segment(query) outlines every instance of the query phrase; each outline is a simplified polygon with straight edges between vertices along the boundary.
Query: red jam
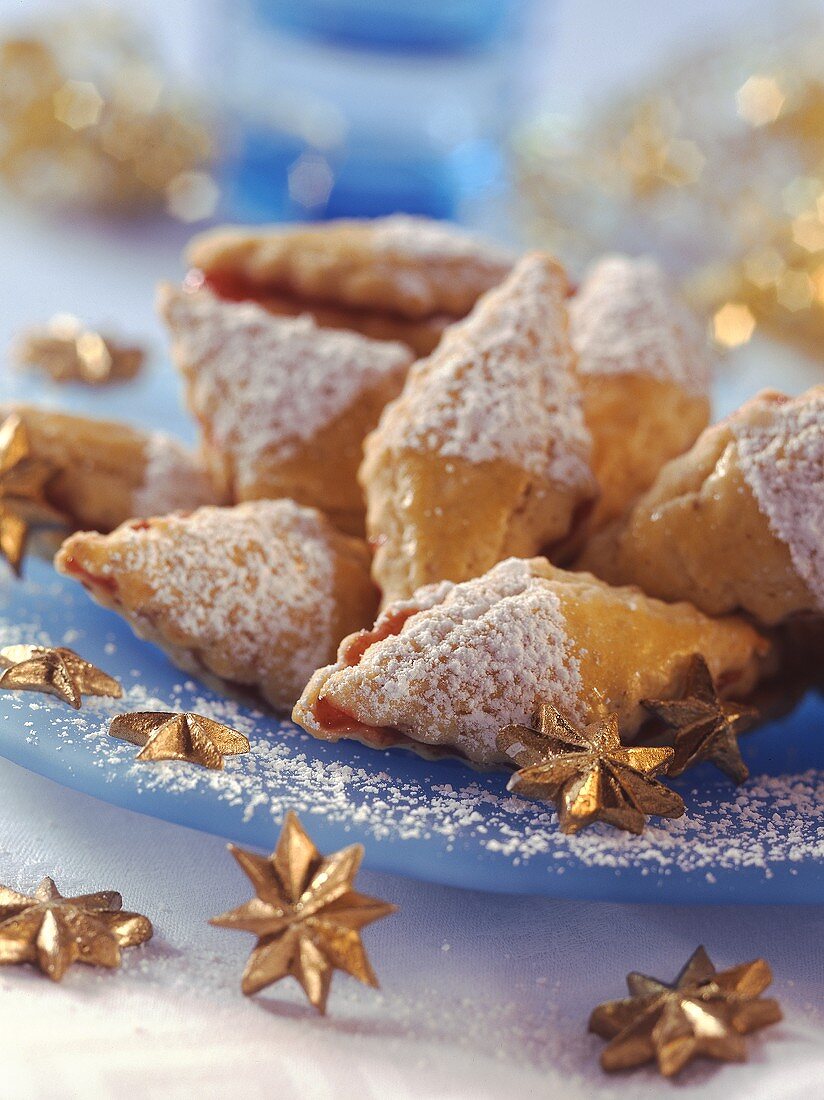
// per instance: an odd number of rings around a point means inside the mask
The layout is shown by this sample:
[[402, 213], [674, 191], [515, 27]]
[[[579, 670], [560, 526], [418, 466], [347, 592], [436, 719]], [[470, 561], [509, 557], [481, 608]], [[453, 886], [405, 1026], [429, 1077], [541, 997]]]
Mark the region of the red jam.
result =
[[349, 667], [357, 666], [365, 653], [372, 645], [385, 639], [390, 636], [399, 634], [405, 622], [416, 612], [412, 608], [381, 617], [377, 626], [371, 630], [363, 630], [353, 636], [343, 653], [342, 658]]
[[117, 591], [117, 583], [114, 578], [95, 575], [79, 564], [75, 558], [68, 556], [63, 563], [66, 572], [79, 580], [86, 586], [105, 590], [114, 596]]
[[[393, 744], [397, 739], [387, 728], [373, 727], [362, 723], [325, 698], [318, 698], [312, 706], [312, 712], [318, 723], [323, 729], [343, 733], [353, 733], [364, 736], [373, 743]], [[371, 630], [363, 630], [353, 636], [340, 657], [348, 667], [357, 666], [365, 653], [373, 644], [400, 632], [405, 622], [415, 613], [415, 609], [406, 609], [382, 617], [376, 627]]]

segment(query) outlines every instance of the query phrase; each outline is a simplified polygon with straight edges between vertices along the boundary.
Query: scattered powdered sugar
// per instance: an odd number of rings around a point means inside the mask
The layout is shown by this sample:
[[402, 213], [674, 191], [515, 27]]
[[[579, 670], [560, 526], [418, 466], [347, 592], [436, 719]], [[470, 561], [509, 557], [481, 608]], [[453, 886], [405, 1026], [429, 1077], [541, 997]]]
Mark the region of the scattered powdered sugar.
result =
[[[570, 647], [558, 596], [543, 578], [533, 575], [528, 561], [509, 558], [478, 579], [456, 585], [443, 584], [424, 589], [411, 604], [424, 608], [406, 620], [401, 631], [368, 648], [357, 665], [337, 668], [320, 693], [368, 725], [395, 728], [421, 742], [452, 745], [479, 761], [497, 758], [496, 733], [505, 723], [528, 723], [541, 699], [550, 701], [574, 719], [582, 719], [580, 668]], [[388, 606], [376, 629], [410, 606], [406, 602]]]
[[[629, 898], [630, 883], [617, 884], [619, 876], [642, 876], [651, 884], [646, 896], [735, 900], [735, 892], [748, 875], [763, 883], [775, 875], [783, 883], [824, 859], [824, 771], [814, 768], [803, 738], [814, 738], [822, 702], [811, 700], [790, 726], [753, 736], [791, 739], [802, 764], [796, 774], [755, 775], [738, 789], [714, 775], [696, 784], [691, 775], [673, 782], [687, 800], [684, 818], [651, 822], [639, 838], [598, 824], [573, 837], [560, 833], [552, 807], [510, 795], [504, 773], [477, 774], [455, 761], [425, 762], [404, 751], [379, 752], [348, 742], [320, 743], [290, 723], [178, 677], [149, 647], [133, 639], [121, 623], [82, 614], [88, 602], [81, 590], [34, 562], [23, 585], [6, 584], [0, 608], [0, 646], [24, 641], [56, 645], [68, 621], [77, 625], [76, 649], [124, 681], [122, 700], [85, 698], [78, 713], [50, 697], [24, 693], [0, 693], [0, 753], [89, 793], [164, 817], [212, 830], [242, 843], [270, 851], [286, 809], [296, 810], [319, 841], [364, 840], [368, 867], [396, 871], [405, 864], [412, 875], [475, 886], [495, 882], [502, 890]], [[214, 772], [177, 762], [136, 763], [137, 748], [107, 736], [108, 720], [126, 710], [192, 710], [228, 724], [251, 738], [251, 753], [225, 759], [225, 771]], [[736, 871], [734, 882], [721, 876], [724, 871]]]
[[142, 484], [133, 494], [132, 505], [136, 516], [164, 515], [179, 509], [192, 509], [215, 501], [215, 492], [204, 469], [190, 452], [177, 441], [162, 433], [154, 432], [148, 436], [146, 446], [146, 465]]
[[241, 481], [254, 478], [255, 465], [263, 456], [273, 461], [289, 459], [308, 441], [358, 401], [360, 395], [388, 379], [395, 379], [399, 389], [412, 357], [410, 351], [402, 344], [371, 340], [354, 332], [319, 328], [307, 314], [297, 318], [277, 317], [252, 302], [225, 302], [206, 290], [186, 291], [166, 286], [161, 292], [160, 308], [172, 332], [175, 361], [189, 381], [189, 399], [195, 414], [206, 426], [211, 443], [234, 456]]
[[380, 430], [396, 445], [479, 463], [504, 458], [560, 484], [587, 484], [591, 479], [588, 463], [590, 442], [572, 369], [573, 358], [566, 327], [564, 274], [549, 258], [535, 252], [524, 257], [503, 284], [485, 295], [466, 320], [449, 327], [434, 354], [412, 367], [402, 396], [386, 409]]
[[[669, 820], [652, 819], [639, 838], [598, 824], [573, 837], [560, 833], [552, 806], [519, 798], [505, 791], [505, 775], [474, 776], [455, 763], [417, 764], [433, 774], [412, 778], [401, 751], [379, 753], [345, 742], [335, 746], [319, 744], [293, 726], [227, 699], [199, 693], [195, 683], [176, 684], [169, 696], [157, 697], [140, 686], [130, 686], [121, 700], [88, 699], [76, 715], [48, 698], [20, 695], [3, 698], [0, 744], [7, 722], [36, 744], [46, 718], [52, 719], [50, 736], [78, 753], [65, 755], [67, 770], [81, 756], [96, 773], [95, 785], [126, 778], [136, 794], [147, 795], [146, 812], [152, 812], [154, 793], [187, 800], [193, 819], [204, 821], [204, 804], [214, 806], [214, 828], [225, 829], [228, 819], [219, 807], [231, 808], [249, 830], [245, 841], [271, 847], [276, 825], [289, 808], [306, 817], [311, 832], [314, 819], [349, 830], [374, 841], [426, 842], [441, 857], [457, 846], [476, 845], [492, 859], [516, 866], [539, 861], [551, 877], [582, 867], [639, 872], [657, 878], [666, 897], [666, 880], [676, 874], [701, 874], [710, 888], [718, 871], [756, 870], [769, 879], [778, 866], [824, 860], [824, 772], [812, 768], [795, 775], [754, 776], [738, 790], [719, 783], [708, 796], [677, 782], [689, 805], [685, 817]], [[251, 753], [224, 759], [225, 770], [216, 772], [170, 762], [147, 765], [135, 762], [135, 747], [107, 736], [109, 719], [124, 710], [193, 710], [238, 729], [251, 739]], [[382, 850], [368, 848], [373, 869], [381, 869]], [[433, 863], [435, 878], [449, 877]], [[186, 821], [186, 812], [178, 809], [175, 818]]]
[[325, 658], [333, 644], [331, 618], [334, 562], [324, 519], [316, 512], [287, 500], [250, 502], [230, 508], [204, 507], [189, 515], [174, 514], [147, 525], [124, 525], [108, 536], [80, 535], [71, 541], [68, 552], [83, 565], [85, 561], [84, 545], [88, 545], [94, 576], [120, 578], [130, 573], [139, 577], [140, 609], [133, 616], [139, 629], [144, 622], [180, 645], [229, 661], [239, 669], [252, 669], [262, 682], [285, 662], [299, 688]]
[[512, 263], [513, 257], [509, 251], [459, 227], [452, 223], [400, 214], [374, 220], [370, 225], [370, 242], [375, 251], [396, 255], [402, 260], [410, 256], [425, 261], [434, 261], [466, 258], [474, 261], [501, 264]]
[[[824, 609], [824, 386], [819, 386], [797, 399], [780, 403], [755, 400], [745, 407], [751, 411], [749, 416], [731, 417], [729, 422], [737, 437], [739, 461], [744, 476], [761, 510], [768, 518], [772, 531], [788, 545], [794, 566], [815, 597], [820, 608]], [[762, 411], [770, 415], [757, 415]]]
[[655, 262], [648, 258], [636, 259], [617, 255], [602, 258], [592, 267], [569, 307], [571, 340], [578, 357], [578, 370], [585, 374], [643, 373], [660, 380], [674, 382], [690, 393], [706, 395], [710, 381], [710, 365], [705, 342], [697, 321], [677, 298], [667, 278]]

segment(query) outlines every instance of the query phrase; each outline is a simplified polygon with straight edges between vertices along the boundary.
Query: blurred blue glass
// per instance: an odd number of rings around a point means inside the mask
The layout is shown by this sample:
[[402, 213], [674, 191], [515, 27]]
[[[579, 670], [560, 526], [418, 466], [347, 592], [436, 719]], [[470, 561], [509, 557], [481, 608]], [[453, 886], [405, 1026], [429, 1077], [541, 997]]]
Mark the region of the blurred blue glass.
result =
[[223, 216], [249, 221], [304, 220], [344, 216], [374, 216], [399, 211], [445, 218], [459, 216], [465, 203], [502, 189], [505, 173], [503, 145], [511, 119], [512, 85], [518, 66], [521, 29], [526, 0], [250, 0], [241, 3], [222, 0], [215, 29], [212, 65], [224, 121]]
[[425, 50], [466, 49], [487, 43], [502, 32], [512, 6], [504, 0], [257, 0], [256, 7], [262, 20], [338, 42], [349, 42], [392, 50], [414, 49]]

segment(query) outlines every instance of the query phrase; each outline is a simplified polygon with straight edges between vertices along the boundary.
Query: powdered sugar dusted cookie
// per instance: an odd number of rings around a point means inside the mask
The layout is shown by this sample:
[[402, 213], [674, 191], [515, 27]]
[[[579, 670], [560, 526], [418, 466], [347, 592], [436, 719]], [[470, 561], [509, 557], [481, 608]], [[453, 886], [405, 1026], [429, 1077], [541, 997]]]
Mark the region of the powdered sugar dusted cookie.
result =
[[705, 336], [658, 266], [651, 260], [616, 256], [606, 256], [592, 266], [577, 294], [570, 301], [570, 328], [582, 390], [585, 420], [593, 438], [593, 467], [601, 493], [589, 526], [594, 530], [623, 513], [630, 503], [651, 485], [663, 464], [687, 450], [708, 423], [710, 371]]
[[49, 501], [64, 514], [73, 526], [107, 531], [130, 518], [163, 514], [178, 509], [193, 509], [203, 504], [219, 502], [220, 497], [201, 462], [177, 441], [161, 433], [143, 431], [124, 424], [63, 413], [25, 404], [0, 405], [0, 421], [12, 412], [18, 415], [26, 427], [33, 456], [53, 464], [59, 470], [48, 486]]
[[55, 560], [59, 571], [82, 582], [98, 602], [119, 612], [140, 636], [159, 644], [184, 670], [255, 688], [277, 709], [290, 709], [312, 671], [330, 659], [341, 636], [371, 621], [378, 599], [369, 577], [369, 555], [364, 543], [340, 534], [317, 511], [283, 500], [251, 502], [231, 508], [206, 507], [193, 512], [124, 524], [107, 536], [79, 532], [64, 543]]
[[363, 437], [374, 427], [385, 404], [400, 391], [412, 356], [404, 345], [371, 340], [354, 333], [319, 328], [310, 317], [277, 318], [253, 303], [227, 303], [205, 290], [191, 292], [164, 285], [159, 292], [159, 307], [172, 335], [174, 359], [186, 380], [189, 404], [202, 427], [205, 453], [217, 481], [232, 500], [287, 497], [325, 511], [345, 532], [363, 532], [363, 500], [356, 476], [361, 457]]
[[434, 354], [413, 366], [400, 397], [385, 409], [377, 429], [366, 439], [361, 478], [367, 500], [367, 530], [375, 548], [374, 574], [387, 599], [405, 597], [421, 585], [442, 579], [459, 580], [475, 577], [509, 554], [530, 554], [568, 539], [596, 491], [589, 463], [590, 440], [583, 418], [566, 326], [564, 272], [547, 256], [534, 252], [522, 259], [502, 285], [484, 296], [467, 319], [449, 329]]
[[386, 218], [332, 221], [311, 225], [279, 225], [267, 227], [224, 227], [208, 231], [192, 240], [187, 253], [188, 259], [219, 290], [223, 286], [247, 289], [250, 296], [279, 292], [300, 300], [391, 314], [417, 320], [440, 315], [462, 318], [481, 294], [502, 281], [512, 264], [511, 254], [450, 223], [403, 215], [394, 215]]
[[742, 697], [753, 688], [770, 647], [750, 625], [736, 618], [711, 620], [687, 604], [669, 605], [646, 597], [636, 589], [610, 587], [590, 576], [558, 571], [543, 559], [508, 559], [480, 578], [457, 585], [445, 583], [420, 590], [409, 599], [388, 605], [372, 629], [343, 640], [336, 664], [315, 673], [295, 709], [293, 718], [314, 735], [329, 739], [352, 736], [378, 746], [401, 744], [457, 753], [483, 764], [503, 761], [495, 739], [502, 725], [529, 723], [541, 701], [551, 703], [572, 721], [585, 724], [617, 711], [622, 735], [630, 737], [647, 717], [641, 699], [677, 697], [694, 652], [701, 652], [724, 691]]
[[727, 419], [705, 431], [690, 452], [666, 465], [650, 490], [640, 498], [625, 519], [595, 538], [583, 555], [581, 565], [616, 583], [639, 583], [648, 593], [668, 599], [687, 599], [713, 615], [740, 608], [771, 625], [799, 612], [824, 613], [824, 386], [818, 386], [793, 400], [774, 391], [763, 391]]

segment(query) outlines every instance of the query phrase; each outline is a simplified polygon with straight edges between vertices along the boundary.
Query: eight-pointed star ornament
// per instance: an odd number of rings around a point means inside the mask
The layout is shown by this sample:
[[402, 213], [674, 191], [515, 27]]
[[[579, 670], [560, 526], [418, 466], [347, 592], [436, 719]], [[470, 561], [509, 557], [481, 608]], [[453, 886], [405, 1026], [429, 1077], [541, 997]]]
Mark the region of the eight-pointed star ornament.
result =
[[113, 890], [72, 897], [62, 897], [52, 878], [42, 880], [32, 897], [0, 885], [0, 964], [32, 963], [53, 981], [60, 981], [68, 968], [75, 962], [110, 968], [117, 968], [121, 962], [121, 949], [139, 945], [151, 938], [153, 930], [149, 919], [139, 914], [122, 910], [122, 896]]
[[4, 646], [0, 652], [0, 690], [27, 690], [55, 695], [76, 709], [80, 708], [83, 695], [103, 696], [118, 698], [122, 696], [122, 688], [118, 681], [81, 657], [74, 651], [66, 647], [51, 647], [23, 644]]
[[669, 764], [673, 757], [672, 748], [646, 747], [626, 747], [620, 742], [617, 714], [577, 729], [549, 704], [542, 704], [538, 711], [537, 728], [516, 725], [504, 727], [498, 734], [497, 747], [518, 764], [520, 769], [509, 779], [508, 789], [524, 797], [555, 802], [561, 830], [571, 834], [598, 820], [637, 834], [643, 831], [646, 815], [677, 817], [684, 813], [684, 804], [680, 796], [652, 778]]
[[679, 776], [689, 767], [701, 761], [710, 761], [736, 783], [742, 783], [749, 777], [749, 771], [740, 753], [737, 735], [758, 720], [758, 711], [753, 706], [720, 700], [710, 671], [702, 655], [696, 654], [692, 657], [683, 698], [679, 700], [644, 700], [643, 705], [674, 731], [674, 757], [668, 769], [668, 775]]
[[590, 1017], [589, 1030], [610, 1041], [601, 1054], [601, 1065], [607, 1072], [630, 1069], [655, 1060], [660, 1072], [667, 1077], [675, 1075], [693, 1058], [700, 1056], [726, 1061], [742, 1061], [746, 1058], [745, 1034], [781, 1020], [783, 1014], [776, 1000], [759, 996], [772, 982], [771, 970], [766, 960], [758, 959], [718, 973], [703, 947], [698, 947], [672, 984], [632, 972], [627, 978], [630, 997], [598, 1005]]
[[258, 938], [242, 977], [242, 992], [250, 996], [290, 975], [299, 982], [311, 1004], [324, 1014], [334, 969], [343, 971], [374, 988], [379, 986], [360, 937], [361, 928], [396, 911], [396, 906], [357, 892], [352, 886], [363, 855], [363, 846], [353, 845], [325, 858], [320, 854], [304, 830], [295, 814], [288, 812], [275, 852], [267, 858], [230, 845], [229, 849], [253, 884], [257, 896], [244, 904], [211, 920], [212, 925], [254, 933]]
[[250, 751], [250, 741], [242, 734], [225, 725], [207, 717], [189, 712], [133, 712], [116, 716], [110, 723], [109, 734], [143, 747], [135, 758], [140, 761], [182, 760], [216, 770], [223, 769], [223, 756], [241, 754]]
[[56, 525], [64, 522], [64, 517], [50, 505], [45, 496], [46, 485], [58, 470], [55, 465], [32, 456], [28, 434], [20, 417], [13, 413], [0, 424], [0, 556], [6, 559], [14, 572], [19, 576], [30, 528], [34, 524]]

